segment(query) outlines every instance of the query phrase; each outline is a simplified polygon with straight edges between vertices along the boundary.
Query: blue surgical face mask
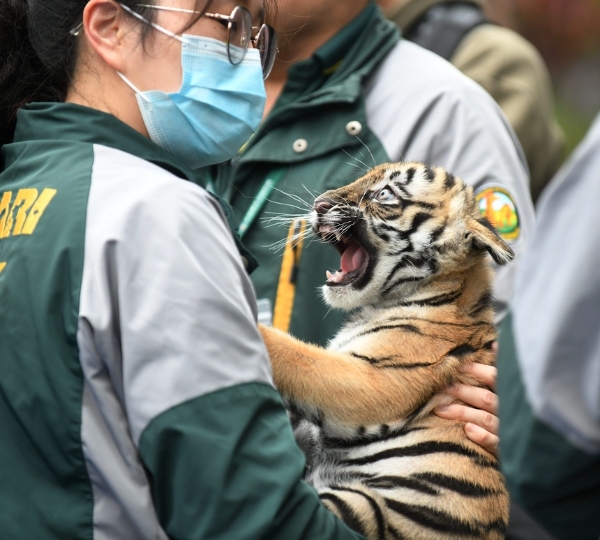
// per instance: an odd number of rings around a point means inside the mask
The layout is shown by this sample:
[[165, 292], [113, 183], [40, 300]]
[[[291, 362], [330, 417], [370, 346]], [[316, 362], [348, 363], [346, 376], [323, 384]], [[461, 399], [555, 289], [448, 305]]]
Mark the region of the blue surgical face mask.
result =
[[[226, 161], [235, 155], [257, 129], [262, 118], [266, 96], [259, 50], [249, 49], [241, 63], [234, 65], [229, 62], [226, 44], [215, 39], [184, 34], [181, 38], [166, 30], [166, 33], [182, 42], [182, 85], [178, 92], [170, 93], [159, 91], [139, 91], [123, 74], [117, 73], [134, 90], [146, 128], [152, 141], [171, 152], [193, 169]], [[159, 30], [165, 30], [154, 25]]]

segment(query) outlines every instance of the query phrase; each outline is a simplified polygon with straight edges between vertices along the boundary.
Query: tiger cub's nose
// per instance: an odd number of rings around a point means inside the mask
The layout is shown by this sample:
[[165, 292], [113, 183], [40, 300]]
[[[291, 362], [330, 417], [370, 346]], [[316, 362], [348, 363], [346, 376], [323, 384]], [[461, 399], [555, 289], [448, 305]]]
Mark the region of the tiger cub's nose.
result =
[[313, 207], [315, 211], [318, 215], [324, 215], [329, 210], [333, 207], [333, 203], [330, 201], [323, 199], [317, 199], [314, 203]]

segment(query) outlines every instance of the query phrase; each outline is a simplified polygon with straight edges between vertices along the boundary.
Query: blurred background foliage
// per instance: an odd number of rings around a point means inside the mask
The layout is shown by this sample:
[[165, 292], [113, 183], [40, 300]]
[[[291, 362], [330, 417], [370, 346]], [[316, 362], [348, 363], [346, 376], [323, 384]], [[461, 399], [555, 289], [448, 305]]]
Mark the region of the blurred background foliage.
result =
[[585, 134], [591, 122], [600, 108], [600, 0], [489, 0], [488, 9], [491, 18], [504, 25], [514, 29], [535, 45], [543, 57], [549, 69], [554, 86], [557, 118], [563, 129], [567, 138], [568, 153], [572, 150]]

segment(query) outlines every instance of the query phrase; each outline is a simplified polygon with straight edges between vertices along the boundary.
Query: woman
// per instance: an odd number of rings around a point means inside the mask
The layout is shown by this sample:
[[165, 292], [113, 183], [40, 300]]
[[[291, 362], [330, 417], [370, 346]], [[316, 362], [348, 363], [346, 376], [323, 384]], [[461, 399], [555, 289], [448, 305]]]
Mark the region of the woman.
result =
[[242, 8], [229, 1], [164, 0], [156, 5], [110, 0], [0, 0], [0, 73], [2, 166], [0, 180], [0, 420], [4, 441], [0, 448], [0, 530], [6, 539], [284, 538], [358, 538], [321, 506], [315, 493], [302, 482], [303, 458], [295, 445], [281, 400], [273, 387], [266, 354], [255, 325], [256, 308], [249, 280], [220, 204], [195, 183], [194, 168], [230, 159], [258, 125], [265, 101], [263, 79], [268, 74], [275, 50], [273, 29], [262, 27], [263, 9], [260, 0], [247, 0]]

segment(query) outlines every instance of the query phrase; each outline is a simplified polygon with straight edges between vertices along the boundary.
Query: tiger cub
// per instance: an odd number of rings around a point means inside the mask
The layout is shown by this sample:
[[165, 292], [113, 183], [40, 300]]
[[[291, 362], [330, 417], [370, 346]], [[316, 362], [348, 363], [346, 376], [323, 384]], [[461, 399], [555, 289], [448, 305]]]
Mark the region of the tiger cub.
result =
[[480, 214], [472, 189], [447, 171], [417, 163], [383, 164], [348, 186], [326, 192], [315, 200], [311, 217], [312, 232], [338, 249], [341, 256], [341, 270], [328, 274], [322, 293], [331, 306], [352, 312], [347, 322], [326, 349], [301, 342], [273, 328], [260, 327], [271, 358], [275, 383], [293, 415], [302, 419], [294, 432], [307, 457], [306, 481], [316, 488], [324, 504], [350, 526], [370, 539], [503, 539], [508, 519], [508, 496], [496, 458], [466, 437], [461, 423], [440, 419], [431, 412], [443, 399], [435, 395], [453, 382], [477, 383], [458, 372], [461, 365], [468, 362], [493, 363], [492, 345], [496, 338], [491, 297], [493, 273], [487, 253], [500, 265], [511, 261], [515, 255]]

